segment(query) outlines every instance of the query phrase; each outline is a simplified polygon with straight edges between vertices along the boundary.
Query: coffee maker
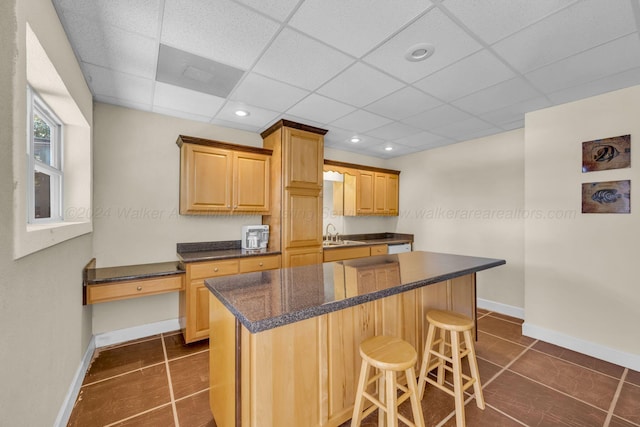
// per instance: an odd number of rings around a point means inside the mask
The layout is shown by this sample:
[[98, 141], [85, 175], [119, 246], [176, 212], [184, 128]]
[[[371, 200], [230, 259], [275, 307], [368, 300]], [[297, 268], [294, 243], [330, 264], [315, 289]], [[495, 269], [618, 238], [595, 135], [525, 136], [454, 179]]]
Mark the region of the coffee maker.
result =
[[268, 244], [269, 236], [269, 225], [251, 225], [247, 226], [242, 226], [242, 234], [241, 245], [242, 249], [255, 250], [266, 249]]

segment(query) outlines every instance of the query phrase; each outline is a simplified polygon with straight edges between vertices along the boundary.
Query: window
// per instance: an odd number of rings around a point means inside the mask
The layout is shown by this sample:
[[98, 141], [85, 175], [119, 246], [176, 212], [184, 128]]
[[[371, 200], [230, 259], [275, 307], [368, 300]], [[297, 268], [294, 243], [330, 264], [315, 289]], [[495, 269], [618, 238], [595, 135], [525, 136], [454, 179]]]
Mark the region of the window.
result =
[[27, 151], [28, 157], [28, 173], [31, 181], [28, 187], [28, 222], [32, 223], [62, 221], [62, 195], [63, 183], [62, 150], [63, 139], [61, 122], [39, 96], [29, 86], [28, 91], [29, 120], [30, 126]]

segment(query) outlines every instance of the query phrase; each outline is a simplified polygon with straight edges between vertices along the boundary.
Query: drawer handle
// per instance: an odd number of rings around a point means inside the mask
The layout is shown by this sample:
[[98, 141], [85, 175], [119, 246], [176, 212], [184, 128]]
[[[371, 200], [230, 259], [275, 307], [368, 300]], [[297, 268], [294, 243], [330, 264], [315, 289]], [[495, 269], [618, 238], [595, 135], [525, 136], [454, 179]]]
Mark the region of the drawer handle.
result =
[[137, 286], [136, 290], [137, 288], [137, 291], [141, 291], [142, 290], [142, 286]]
[[214, 272], [218, 272], [219, 271], [218, 267], [215, 267], [214, 270]]
[[259, 266], [263, 266], [263, 262], [261, 262], [260, 261]]

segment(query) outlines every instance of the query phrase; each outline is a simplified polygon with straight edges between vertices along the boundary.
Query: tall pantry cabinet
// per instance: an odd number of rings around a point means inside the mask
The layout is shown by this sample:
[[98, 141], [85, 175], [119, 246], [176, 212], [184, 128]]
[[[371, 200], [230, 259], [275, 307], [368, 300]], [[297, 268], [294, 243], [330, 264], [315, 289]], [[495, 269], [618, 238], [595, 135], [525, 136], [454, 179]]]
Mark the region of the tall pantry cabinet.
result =
[[269, 248], [282, 251], [282, 267], [289, 267], [323, 263], [322, 242], [322, 197], [324, 142], [326, 130], [286, 120], [280, 120], [261, 134], [264, 148], [273, 150], [271, 166], [271, 182], [272, 206], [281, 206], [283, 210], [273, 209], [270, 215], [263, 216], [263, 224], [270, 225], [270, 235]]

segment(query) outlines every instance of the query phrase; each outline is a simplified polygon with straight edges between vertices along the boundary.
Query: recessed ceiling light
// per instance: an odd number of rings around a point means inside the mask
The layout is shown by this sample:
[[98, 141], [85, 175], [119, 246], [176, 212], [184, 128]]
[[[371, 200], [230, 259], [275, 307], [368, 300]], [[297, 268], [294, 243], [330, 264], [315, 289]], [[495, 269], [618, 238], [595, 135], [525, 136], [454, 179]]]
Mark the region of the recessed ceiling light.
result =
[[434, 52], [435, 48], [432, 44], [426, 43], [420, 43], [412, 46], [405, 52], [405, 59], [412, 62], [416, 62], [424, 60], [431, 56]]
[[235, 115], [241, 117], [245, 117], [249, 115], [250, 113], [248, 111], [242, 110], [236, 110], [235, 113]]
[[389, 146], [388, 146], [383, 149], [386, 151], [392, 151], [393, 149], [393, 147]]
[[351, 143], [357, 143], [361, 141], [360, 138], [356, 137], [352, 137], [350, 140]]

